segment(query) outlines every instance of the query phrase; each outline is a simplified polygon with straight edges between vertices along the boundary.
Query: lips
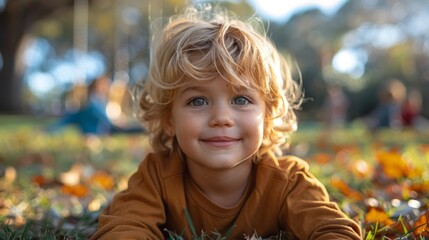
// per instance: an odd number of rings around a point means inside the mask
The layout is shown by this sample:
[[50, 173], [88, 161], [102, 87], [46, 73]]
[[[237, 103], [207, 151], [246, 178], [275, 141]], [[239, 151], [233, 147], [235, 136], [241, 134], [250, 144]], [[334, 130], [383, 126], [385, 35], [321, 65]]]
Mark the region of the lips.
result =
[[230, 137], [222, 136], [216, 136], [218, 137], [213, 137], [202, 139], [201, 141], [211, 146], [220, 148], [223, 147], [229, 147], [237, 143], [240, 139]]

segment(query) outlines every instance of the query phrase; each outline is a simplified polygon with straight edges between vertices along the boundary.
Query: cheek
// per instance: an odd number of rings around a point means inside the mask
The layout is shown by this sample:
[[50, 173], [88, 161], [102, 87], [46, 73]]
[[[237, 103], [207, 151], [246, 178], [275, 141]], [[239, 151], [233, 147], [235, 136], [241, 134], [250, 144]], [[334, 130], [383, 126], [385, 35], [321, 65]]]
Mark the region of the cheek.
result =
[[174, 122], [173, 120], [173, 127], [176, 132], [176, 135], [178, 135], [178, 137], [183, 136], [192, 136], [198, 133], [199, 129], [201, 129], [201, 122], [202, 122], [198, 117], [190, 115], [183, 114], [179, 117], [176, 117]]
[[242, 125], [245, 130], [246, 130], [247, 134], [257, 138], [263, 138], [264, 128], [264, 116], [261, 114], [258, 115], [250, 116], [246, 118], [242, 118]]

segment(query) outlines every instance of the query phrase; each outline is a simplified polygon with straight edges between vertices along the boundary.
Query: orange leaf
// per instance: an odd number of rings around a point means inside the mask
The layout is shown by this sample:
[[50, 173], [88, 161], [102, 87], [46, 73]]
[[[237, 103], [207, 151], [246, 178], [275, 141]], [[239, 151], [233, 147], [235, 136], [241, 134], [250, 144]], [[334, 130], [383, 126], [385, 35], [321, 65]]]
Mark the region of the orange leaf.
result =
[[331, 185], [338, 189], [344, 195], [354, 200], [362, 200], [363, 198], [362, 194], [355, 190], [349, 187], [345, 182], [341, 180], [336, 178], [332, 178], [330, 182], [331, 182]]
[[321, 164], [325, 164], [329, 162], [332, 158], [332, 156], [328, 154], [324, 153], [318, 153], [313, 156], [313, 157], [317, 163]]
[[369, 223], [378, 223], [384, 225], [382, 226], [387, 226], [391, 225], [395, 223], [383, 209], [375, 208], [370, 208], [369, 212], [367, 213], [365, 217], [365, 221]]
[[99, 171], [100, 172], [96, 172], [91, 178], [91, 182], [102, 187], [103, 189], [108, 190], [112, 190], [114, 186], [114, 182], [113, 178], [109, 174], [105, 172]]
[[429, 238], [429, 211], [426, 211], [425, 213], [421, 215], [417, 221], [415, 222], [414, 227], [415, 229], [413, 233], [415, 234], [413, 235], [417, 237], [422, 236], [428, 236]]
[[387, 176], [393, 179], [399, 178], [402, 177], [407, 176], [409, 172], [409, 168], [408, 164], [398, 151], [392, 150], [390, 151], [377, 151], [376, 153], [376, 157], [379, 163], [382, 167], [383, 171], [386, 175]]
[[31, 181], [36, 184], [40, 186], [42, 186], [48, 183], [48, 181], [44, 176], [40, 175], [36, 175], [32, 177]]
[[61, 189], [63, 193], [71, 195], [78, 197], [85, 197], [89, 192], [88, 188], [85, 186], [81, 184], [77, 184], [79, 185], [71, 185], [73, 186], [68, 185], [64, 185]]

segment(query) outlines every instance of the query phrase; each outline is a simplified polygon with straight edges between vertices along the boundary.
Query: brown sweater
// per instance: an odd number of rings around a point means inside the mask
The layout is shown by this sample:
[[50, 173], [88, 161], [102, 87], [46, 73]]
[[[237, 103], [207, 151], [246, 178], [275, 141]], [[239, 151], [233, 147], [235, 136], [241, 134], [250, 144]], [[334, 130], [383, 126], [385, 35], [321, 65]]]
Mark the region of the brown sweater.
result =
[[274, 159], [264, 159], [254, 166], [253, 178], [240, 202], [233, 208], [223, 208], [214, 203], [189, 180], [186, 169], [186, 165], [178, 156], [168, 157], [150, 153], [140, 165], [137, 172], [133, 174], [129, 181], [128, 189], [116, 195], [111, 204], [101, 214], [99, 218], [99, 227], [96, 233], [91, 239], [165, 239], [166, 229], [178, 233], [183, 233], [184, 239], [192, 239], [192, 232], [185, 215], [185, 208], [190, 214], [197, 234], [203, 232], [210, 233], [216, 230], [223, 234], [236, 223], [230, 239], [244, 239], [244, 236], [252, 236], [255, 232], [262, 237], [266, 237], [278, 234], [282, 229], [291, 232], [299, 239], [361, 239], [359, 226], [342, 213], [336, 204], [329, 201], [328, 194], [323, 186], [308, 170], [308, 166], [303, 160], [290, 156], [286, 156], [278, 159], [278, 165]]

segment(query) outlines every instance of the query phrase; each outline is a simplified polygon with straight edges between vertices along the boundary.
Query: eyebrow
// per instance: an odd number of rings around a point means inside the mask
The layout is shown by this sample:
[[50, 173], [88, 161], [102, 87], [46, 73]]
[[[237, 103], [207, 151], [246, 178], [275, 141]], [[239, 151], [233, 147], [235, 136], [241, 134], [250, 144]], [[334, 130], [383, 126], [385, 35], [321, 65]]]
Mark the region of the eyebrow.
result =
[[[209, 91], [211, 90], [206, 88], [206, 87], [198, 85], [193, 85], [185, 87], [181, 90], [178, 91], [178, 95], [182, 95], [190, 91], [205, 92]], [[248, 88], [241, 86], [239, 86], [235, 88], [236, 91], [234, 92], [238, 93], [243, 92], [255, 93], [259, 92], [255, 89]]]
[[178, 91], [178, 95], [183, 95], [188, 92], [191, 91], [207, 91], [206, 88], [205, 88], [202, 86], [191, 86], [187, 87], [183, 89]]

